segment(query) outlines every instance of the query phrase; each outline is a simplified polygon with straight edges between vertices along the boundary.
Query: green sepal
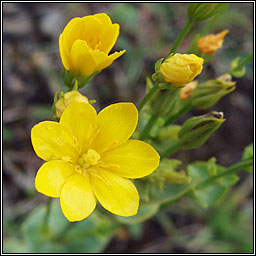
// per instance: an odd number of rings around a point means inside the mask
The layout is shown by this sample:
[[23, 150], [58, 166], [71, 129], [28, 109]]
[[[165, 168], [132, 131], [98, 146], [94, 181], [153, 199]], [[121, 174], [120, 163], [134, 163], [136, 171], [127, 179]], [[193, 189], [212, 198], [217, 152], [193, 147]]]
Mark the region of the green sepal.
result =
[[157, 61], [156, 62], [154, 68], [155, 66], [155, 72], [156, 72], [160, 71], [160, 67], [164, 59], [165, 58], [162, 58]]

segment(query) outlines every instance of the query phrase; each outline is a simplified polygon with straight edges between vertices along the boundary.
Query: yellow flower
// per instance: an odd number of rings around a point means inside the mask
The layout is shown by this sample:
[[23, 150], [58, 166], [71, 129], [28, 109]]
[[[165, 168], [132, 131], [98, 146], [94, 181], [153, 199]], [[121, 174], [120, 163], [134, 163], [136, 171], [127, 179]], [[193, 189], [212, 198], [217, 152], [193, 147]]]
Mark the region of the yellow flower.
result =
[[177, 87], [181, 87], [190, 82], [199, 74], [201, 73], [203, 66], [202, 66], [204, 61], [203, 59], [193, 54], [181, 54], [177, 53], [172, 56], [168, 57], [161, 65], [160, 68], [160, 72], [166, 82], [170, 83], [174, 86]]
[[93, 73], [101, 70], [112, 64], [112, 62], [123, 54], [125, 50], [108, 55], [115, 43], [119, 34], [119, 24], [112, 24], [112, 22], [108, 15], [104, 13], [96, 14], [80, 18], [78, 17], [73, 19], [67, 24], [59, 38], [59, 46], [60, 54], [64, 68], [71, 71], [75, 74], [89, 75]]
[[225, 35], [230, 31], [227, 30], [225, 30], [220, 33], [216, 34], [210, 34], [203, 37], [198, 40], [198, 47], [202, 52], [206, 54], [210, 54], [221, 48], [224, 40]]
[[194, 91], [198, 83], [198, 81], [191, 81], [191, 82], [185, 85], [185, 87], [181, 88], [181, 92], [180, 99], [183, 100], [183, 101], [188, 99], [193, 91]]
[[136, 187], [129, 179], [140, 178], [150, 174], [159, 166], [159, 155], [150, 145], [142, 141], [129, 139], [135, 130], [138, 119], [138, 112], [133, 103], [121, 103], [113, 104], [105, 108], [97, 115], [95, 110], [91, 105], [84, 102], [73, 102], [64, 111], [59, 122], [45, 121], [38, 124], [33, 127], [31, 133], [31, 138], [32, 144], [37, 155], [47, 162], [43, 164], [36, 175], [35, 186], [38, 191], [50, 197], [60, 197], [60, 202], [63, 213], [69, 221], [78, 221], [82, 220], [91, 214], [95, 208], [97, 199], [104, 208], [113, 213], [122, 216], [131, 216], [136, 214], [139, 206], [139, 196]]
[[66, 108], [68, 106], [73, 102], [84, 102], [89, 103], [88, 100], [88, 98], [84, 96], [77, 91], [71, 91], [66, 93], [65, 93], [63, 97], [58, 100], [55, 104], [56, 111], [56, 115], [59, 119], [60, 118], [63, 112]]

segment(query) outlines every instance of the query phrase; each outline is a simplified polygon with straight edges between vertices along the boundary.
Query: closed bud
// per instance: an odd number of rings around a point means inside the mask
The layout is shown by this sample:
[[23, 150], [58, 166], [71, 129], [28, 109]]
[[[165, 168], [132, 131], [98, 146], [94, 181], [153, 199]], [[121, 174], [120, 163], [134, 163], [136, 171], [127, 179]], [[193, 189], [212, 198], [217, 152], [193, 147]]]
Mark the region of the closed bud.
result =
[[56, 116], [58, 118], [60, 118], [63, 112], [66, 108], [68, 106], [73, 102], [84, 102], [89, 103], [88, 100], [88, 98], [84, 96], [77, 91], [69, 91], [71, 92], [64, 93], [60, 99], [55, 102]]
[[190, 98], [191, 104], [198, 109], [207, 109], [213, 106], [224, 96], [230, 93], [235, 90], [235, 83], [236, 82], [232, 81], [232, 77], [228, 74], [224, 74], [216, 79], [217, 80], [209, 80], [203, 83], [199, 83], [196, 88], [193, 92]]
[[197, 148], [204, 144], [215, 130], [217, 130], [220, 126], [225, 120], [222, 112], [218, 112], [214, 111], [204, 115], [190, 118], [184, 122], [181, 129], [178, 134], [179, 141], [179, 145], [180, 143], [182, 149], [190, 149]]
[[171, 55], [161, 64], [160, 69], [160, 73], [163, 78], [165, 82], [170, 83], [174, 86], [177, 87], [182, 87], [186, 84], [192, 81], [196, 76], [200, 74], [203, 68], [203, 64], [204, 60], [201, 58], [193, 54], [182, 54], [176, 53], [178, 54]]
[[211, 54], [222, 47], [224, 40], [225, 35], [230, 31], [227, 30], [225, 30], [217, 34], [210, 34], [203, 37], [198, 40], [198, 47], [201, 51], [202, 52], [206, 54]]
[[223, 7], [227, 5], [227, 3], [190, 3], [188, 9], [188, 14], [189, 18], [193, 21], [202, 21], [208, 19], [219, 12]]
[[155, 114], [159, 116], [164, 117], [168, 116], [175, 106], [176, 101], [178, 98], [179, 93], [180, 89], [172, 86], [168, 86], [170, 87], [167, 89], [163, 89], [158, 91], [157, 93], [151, 101], [151, 106], [150, 104], [151, 111]]

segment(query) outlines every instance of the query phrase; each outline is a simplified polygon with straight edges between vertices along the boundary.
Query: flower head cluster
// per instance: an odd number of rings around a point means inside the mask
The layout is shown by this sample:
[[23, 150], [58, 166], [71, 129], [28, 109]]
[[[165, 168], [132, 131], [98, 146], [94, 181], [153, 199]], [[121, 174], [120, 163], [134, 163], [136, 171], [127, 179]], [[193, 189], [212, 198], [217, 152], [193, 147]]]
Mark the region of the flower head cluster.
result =
[[33, 127], [31, 133], [32, 144], [37, 155], [47, 162], [42, 165], [37, 174], [35, 181], [35, 186], [38, 191], [50, 197], [60, 197], [60, 202], [63, 213], [69, 221], [78, 221], [83, 219], [90, 215], [95, 208], [97, 199], [104, 208], [113, 213], [122, 216], [131, 216], [136, 214], [139, 206], [139, 196], [136, 188], [129, 178], [140, 178], [150, 174], [159, 166], [159, 154], [148, 144], [138, 140], [129, 140], [137, 125], [138, 117], [138, 113], [136, 107], [131, 103], [121, 103], [113, 104], [105, 108], [97, 115], [96, 110], [89, 104], [81, 101], [72, 103], [64, 110], [59, 122], [47, 121], [41, 122]]
[[223, 44], [224, 38], [229, 31], [227, 30], [225, 30], [217, 34], [212, 34], [206, 35], [206, 36], [199, 39], [198, 43], [198, 47], [202, 52], [206, 54], [210, 54], [221, 48]]
[[203, 66], [203, 62], [205, 61], [201, 58], [193, 54], [181, 54], [177, 53], [169, 57], [161, 64], [160, 68], [160, 72], [166, 82], [171, 83], [172, 83], [173, 86], [177, 87], [181, 87], [190, 82], [198, 75], [201, 73]]
[[80, 18], [74, 18], [67, 24], [59, 38], [59, 46], [60, 54], [64, 68], [67, 70], [71, 70], [74, 74], [78, 75], [80, 74], [85, 76], [101, 70], [112, 64], [112, 62], [123, 54], [125, 50], [108, 55], [110, 51], [113, 47], [119, 34], [119, 24], [112, 24], [112, 22], [108, 15], [104, 13], [98, 13], [100, 14], [91, 15]]

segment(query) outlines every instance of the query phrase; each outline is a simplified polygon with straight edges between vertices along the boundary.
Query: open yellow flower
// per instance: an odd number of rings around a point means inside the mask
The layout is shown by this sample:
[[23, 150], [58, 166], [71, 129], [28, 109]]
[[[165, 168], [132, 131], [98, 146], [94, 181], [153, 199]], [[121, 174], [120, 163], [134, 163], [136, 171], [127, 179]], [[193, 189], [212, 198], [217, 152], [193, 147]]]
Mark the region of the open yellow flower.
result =
[[160, 68], [160, 72], [166, 82], [170, 83], [174, 86], [177, 87], [181, 87], [190, 82], [198, 75], [201, 73], [203, 66], [203, 62], [205, 61], [201, 58], [193, 54], [181, 54], [177, 53], [169, 57], [161, 64]]
[[59, 122], [47, 121], [42, 122], [36, 125], [32, 128], [31, 135], [32, 144], [37, 155], [47, 162], [43, 164], [36, 175], [35, 186], [38, 191], [50, 197], [60, 197], [60, 202], [63, 213], [69, 221], [78, 221], [82, 220], [91, 214], [95, 208], [97, 199], [104, 208], [113, 213], [122, 216], [131, 216], [136, 214], [139, 206], [139, 196], [136, 188], [129, 178], [140, 178], [150, 174], [159, 166], [159, 154], [148, 144], [138, 140], [129, 140], [137, 125], [138, 117], [138, 112], [133, 103], [121, 103], [113, 104], [105, 108], [97, 115], [96, 111], [90, 104], [83, 102], [72, 102], [64, 111]]
[[112, 64], [112, 62], [123, 54], [125, 50], [108, 55], [115, 43], [119, 34], [119, 24], [112, 24], [112, 22], [108, 15], [104, 13], [98, 13], [100, 14], [91, 15], [80, 18], [74, 18], [67, 24], [59, 38], [59, 46], [60, 54], [64, 68], [67, 70], [71, 70], [74, 74], [88, 75], [101, 70]]
[[198, 40], [198, 47], [202, 52], [206, 54], [210, 54], [221, 48], [223, 44], [224, 38], [229, 31], [227, 30], [225, 30], [217, 34], [210, 34], [203, 37]]

